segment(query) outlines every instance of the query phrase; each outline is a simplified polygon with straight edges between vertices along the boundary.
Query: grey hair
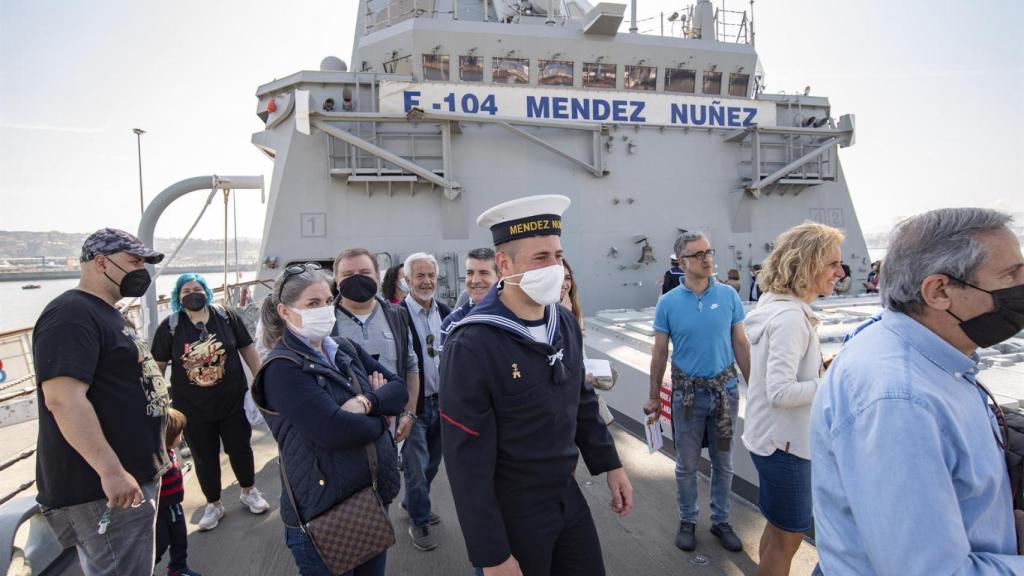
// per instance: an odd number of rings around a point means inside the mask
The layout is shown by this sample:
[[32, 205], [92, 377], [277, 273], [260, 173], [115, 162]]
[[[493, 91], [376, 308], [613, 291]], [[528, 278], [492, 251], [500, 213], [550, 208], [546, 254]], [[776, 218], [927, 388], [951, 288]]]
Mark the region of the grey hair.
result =
[[979, 268], [988, 258], [987, 250], [978, 237], [983, 234], [1005, 229], [1012, 219], [1009, 214], [986, 208], [943, 208], [916, 215], [899, 223], [892, 232], [888, 249], [879, 274], [879, 286], [882, 303], [888, 309], [906, 313], [920, 313], [924, 302], [920, 287], [927, 276], [935, 274], [944, 274], [956, 279], [971, 281]]
[[298, 301], [301, 295], [309, 286], [322, 282], [331, 285], [331, 280], [323, 270], [311, 270], [307, 269], [297, 275], [284, 272], [276, 279], [272, 293], [265, 298], [261, 306], [262, 342], [268, 350], [273, 348], [283, 335], [286, 328], [285, 321], [277, 311], [277, 304], [281, 303], [287, 306], [292, 306]]
[[439, 273], [439, 266], [437, 260], [432, 254], [421, 252], [417, 252], [407, 257], [404, 262], [404, 269], [411, 279], [412, 269], [412, 264], [418, 261], [425, 260], [429, 261], [433, 264], [436, 273]]
[[707, 239], [707, 237], [702, 231], [688, 231], [679, 236], [674, 245], [674, 252], [676, 257], [680, 259], [687, 244], [693, 242], [703, 239]]

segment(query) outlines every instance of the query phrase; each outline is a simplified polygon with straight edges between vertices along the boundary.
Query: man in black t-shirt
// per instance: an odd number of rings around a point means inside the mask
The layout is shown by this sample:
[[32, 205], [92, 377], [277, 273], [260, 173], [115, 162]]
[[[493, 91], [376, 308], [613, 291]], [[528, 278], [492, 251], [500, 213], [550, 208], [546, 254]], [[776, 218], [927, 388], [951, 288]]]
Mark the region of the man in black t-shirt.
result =
[[221, 502], [221, 448], [222, 444], [241, 488], [240, 500], [254, 515], [269, 511], [269, 505], [255, 486], [255, 467], [251, 441], [252, 430], [243, 407], [247, 383], [241, 360], [245, 360], [254, 375], [259, 369], [260, 360], [246, 327], [233, 311], [211, 305], [212, 293], [202, 275], [191, 273], [180, 276], [171, 297], [172, 314], [162, 321], [154, 335], [152, 351], [162, 374], [167, 364], [171, 364], [171, 395], [174, 407], [184, 413], [188, 420], [185, 436], [191, 450], [197, 477], [208, 503], [198, 524], [199, 529], [205, 531], [215, 529], [226, 510]]
[[154, 562], [154, 527], [160, 476], [168, 464], [163, 435], [168, 404], [167, 387], [148, 347], [114, 305], [123, 297], [141, 297], [152, 283], [144, 264], [160, 262], [164, 255], [147, 248], [133, 235], [107, 227], [91, 235], [82, 246], [80, 285], [55, 298], [41, 313], [33, 331], [33, 349], [39, 409], [36, 479], [39, 504], [63, 546], [76, 545], [84, 574], [151, 574]]

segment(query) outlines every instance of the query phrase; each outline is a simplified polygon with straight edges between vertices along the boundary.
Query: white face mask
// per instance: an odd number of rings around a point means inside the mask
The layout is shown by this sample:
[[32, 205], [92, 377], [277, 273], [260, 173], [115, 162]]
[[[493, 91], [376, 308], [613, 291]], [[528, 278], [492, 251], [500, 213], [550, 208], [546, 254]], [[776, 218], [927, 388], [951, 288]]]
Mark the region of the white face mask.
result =
[[302, 327], [297, 327], [292, 326], [293, 330], [308, 340], [316, 342], [321, 340], [331, 334], [334, 328], [336, 320], [333, 306], [330, 305], [321, 307], [305, 309], [299, 309], [291, 308], [292, 311], [300, 315], [302, 319]]
[[[556, 303], [560, 300], [561, 289], [564, 278], [564, 268], [560, 263], [550, 266], [504, 277], [502, 281], [510, 285], [519, 286], [527, 296], [537, 304], [544, 306]], [[520, 283], [508, 282], [507, 277], [523, 276]]]

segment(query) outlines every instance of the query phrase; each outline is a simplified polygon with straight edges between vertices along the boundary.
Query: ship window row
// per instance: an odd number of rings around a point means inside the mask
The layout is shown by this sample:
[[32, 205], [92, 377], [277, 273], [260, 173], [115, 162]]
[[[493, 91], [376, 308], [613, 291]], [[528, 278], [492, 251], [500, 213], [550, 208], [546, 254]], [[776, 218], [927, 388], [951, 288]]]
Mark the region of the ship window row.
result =
[[[531, 74], [536, 74], [538, 84], [544, 86], [574, 86], [575, 62], [563, 60], [538, 60], [536, 69], [532, 69], [530, 58], [492, 57], [491, 62], [491, 83], [502, 84], [527, 85], [531, 83]], [[643, 91], [657, 90], [658, 68], [654, 66], [632, 65], [620, 66], [616, 64], [597, 62], [583, 62], [581, 70], [581, 87], [588, 88], [615, 90], [619, 69], [622, 69], [623, 85], [626, 90]], [[698, 70], [679, 68], [663, 68], [664, 92], [695, 93], [698, 85]], [[423, 54], [422, 59], [424, 79], [428, 81], [450, 81], [450, 56], [445, 54]], [[458, 80], [464, 82], [484, 82], [484, 57], [474, 55], [463, 55], [458, 57]], [[714, 70], [705, 70], [700, 75], [701, 94], [722, 95], [723, 72]], [[727, 95], [735, 97], [747, 97], [750, 74], [728, 73]], [[411, 73], [411, 62], [407, 56], [383, 64], [386, 73]]]

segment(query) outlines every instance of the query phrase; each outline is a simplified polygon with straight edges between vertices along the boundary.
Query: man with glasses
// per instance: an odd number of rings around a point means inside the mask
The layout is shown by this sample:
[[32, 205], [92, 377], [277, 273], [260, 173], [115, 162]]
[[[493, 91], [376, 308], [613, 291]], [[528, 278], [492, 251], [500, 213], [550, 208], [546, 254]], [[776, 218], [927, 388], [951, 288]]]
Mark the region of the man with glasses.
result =
[[671, 375], [672, 389], [670, 405], [677, 459], [675, 472], [680, 525], [675, 544], [683, 551], [693, 551], [696, 547], [695, 529], [699, 511], [697, 503], [697, 474], [702, 448], [706, 440], [711, 462], [711, 531], [725, 549], [735, 552], [742, 551], [742, 544], [729, 524], [731, 486], [733, 477], [732, 446], [737, 417], [738, 395], [737, 363], [746, 381], [749, 373], [750, 347], [743, 328], [744, 310], [736, 290], [715, 280], [713, 260], [714, 252], [707, 238], [701, 232], [687, 232], [676, 241], [675, 250], [685, 273], [683, 283], [659, 298], [654, 321], [655, 337], [650, 370], [650, 395], [642, 408], [647, 415], [662, 410], [661, 387], [669, 355], [668, 344], [672, 341]]
[[420, 387], [415, 424], [403, 448], [403, 472], [406, 484], [403, 506], [409, 513], [411, 522], [409, 533], [415, 548], [424, 551], [434, 550], [438, 544], [429, 527], [440, 523], [440, 518], [431, 511], [430, 486], [439, 469], [442, 457], [438, 402], [441, 328], [443, 320], [452, 312], [448, 306], [434, 299], [437, 285], [438, 264], [434, 256], [426, 253], [414, 253], [405, 260], [404, 267], [411, 290], [401, 303], [412, 319], [410, 326], [413, 348], [419, 360]]

